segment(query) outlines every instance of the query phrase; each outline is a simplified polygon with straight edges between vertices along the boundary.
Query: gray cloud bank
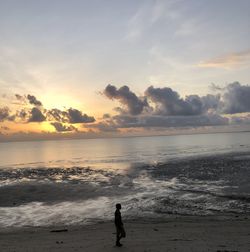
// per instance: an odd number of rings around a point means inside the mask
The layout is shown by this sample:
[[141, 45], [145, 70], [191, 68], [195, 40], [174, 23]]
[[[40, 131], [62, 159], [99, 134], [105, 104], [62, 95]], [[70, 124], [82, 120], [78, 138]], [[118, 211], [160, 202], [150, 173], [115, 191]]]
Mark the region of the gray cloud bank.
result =
[[194, 116], [194, 115], [186, 117], [184, 116], [172, 116], [150, 115], [133, 116], [127, 115], [118, 115], [114, 116], [110, 119], [105, 122], [103, 122], [96, 124], [97, 128], [101, 129], [103, 131], [115, 131], [120, 128], [135, 128], [139, 127], [148, 128], [160, 127], [164, 128], [169, 127], [195, 127], [206, 126], [225, 125], [228, 123], [228, 119], [215, 114], [205, 115]]
[[218, 87], [214, 85], [213, 88], [218, 93], [214, 94], [207, 94], [206, 96], [192, 95], [186, 96], [185, 98], [181, 98], [177, 92], [168, 87], [158, 88], [151, 86], [146, 89], [143, 98], [136, 96], [126, 85], [118, 89], [115, 86], [109, 85], [105, 88], [103, 94], [110, 99], [117, 99], [125, 109], [121, 108], [117, 110], [124, 111], [131, 115], [137, 115], [150, 111], [154, 114], [158, 115], [175, 116], [180, 116], [201, 115], [206, 113], [209, 111], [213, 111], [220, 114], [230, 114], [246, 112], [250, 112], [250, 86], [246, 85], [242, 85], [238, 82], [234, 82], [223, 88]]
[[249, 118], [242, 116], [239, 118], [236, 113], [250, 112], [250, 86], [246, 85], [242, 85], [238, 82], [234, 82], [223, 88], [213, 85], [213, 94], [208, 94], [204, 96], [194, 95], [190, 95], [183, 98], [175, 91], [168, 87], [159, 88], [151, 86], [146, 89], [143, 97], [139, 97], [126, 86], [119, 88], [109, 84], [104, 90], [103, 94], [110, 99], [117, 99], [122, 106], [114, 109], [119, 113], [113, 117], [104, 115], [102, 122], [93, 125], [101, 131], [115, 131], [120, 128], [134, 128], [139, 127], [146, 128], [163, 127], [161, 128], [172, 127], [197, 127], [206, 126], [227, 125], [231, 123], [243, 122], [249, 123]]

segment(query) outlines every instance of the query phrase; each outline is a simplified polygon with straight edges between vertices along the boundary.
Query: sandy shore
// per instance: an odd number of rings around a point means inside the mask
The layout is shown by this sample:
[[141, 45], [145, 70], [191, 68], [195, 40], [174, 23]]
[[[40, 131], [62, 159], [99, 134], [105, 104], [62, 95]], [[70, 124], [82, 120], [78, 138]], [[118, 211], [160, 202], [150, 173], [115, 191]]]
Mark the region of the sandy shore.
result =
[[[119, 248], [114, 246], [115, 242], [115, 231], [113, 223], [102, 223], [93, 225], [85, 226], [49, 227], [45, 228], [41, 227], [34, 228], [2, 229], [0, 233], [0, 251], [4, 252], [55, 251], [113, 251], [132, 251], [136, 252], [163, 251], [181, 251], [185, 252], [192, 251], [224, 251], [239, 251], [241, 252], [250, 251], [250, 216], [235, 216], [233, 217], [177, 217], [166, 221], [158, 222], [149, 221], [145, 222], [140, 221], [126, 222], [125, 225], [127, 233], [127, 237], [122, 241], [123, 247]], [[50, 232], [59, 230], [63, 232]]]

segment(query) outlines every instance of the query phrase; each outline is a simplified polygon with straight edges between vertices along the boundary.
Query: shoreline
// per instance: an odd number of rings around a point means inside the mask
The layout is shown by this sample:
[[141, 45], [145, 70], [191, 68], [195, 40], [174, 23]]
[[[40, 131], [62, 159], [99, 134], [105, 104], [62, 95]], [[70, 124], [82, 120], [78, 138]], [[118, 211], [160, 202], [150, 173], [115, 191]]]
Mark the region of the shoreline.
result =
[[98, 251], [145, 251], [188, 251], [231, 251], [250, 251], [250, 215], [235, 215], [227, 216], [175, 216], [171, 218], [163, 220], [159, 219], [154, 221], [150, 219], [129, 221], [124, 220], [127, 237], [122, 242], [124, 246], [120, 248], [115, 247], [115, 229], [113, 221], [83, 226], [64, 226], [32, 227], [5, 228], [0, 230], [0, 251], [13, 251], [17, 252], [32, 251], [87, 251], [91, 252]]

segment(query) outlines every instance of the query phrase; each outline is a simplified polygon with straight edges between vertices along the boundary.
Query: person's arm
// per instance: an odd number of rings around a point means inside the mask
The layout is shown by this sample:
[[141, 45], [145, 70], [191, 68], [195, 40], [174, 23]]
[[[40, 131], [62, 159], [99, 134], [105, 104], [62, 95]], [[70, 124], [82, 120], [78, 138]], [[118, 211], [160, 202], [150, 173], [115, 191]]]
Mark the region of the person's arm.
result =
[[123, 225], [121, 217], [121, 213], [117, 211], [115, 214], [115, 221], [116, 225], [120, 226], [124, 226]]

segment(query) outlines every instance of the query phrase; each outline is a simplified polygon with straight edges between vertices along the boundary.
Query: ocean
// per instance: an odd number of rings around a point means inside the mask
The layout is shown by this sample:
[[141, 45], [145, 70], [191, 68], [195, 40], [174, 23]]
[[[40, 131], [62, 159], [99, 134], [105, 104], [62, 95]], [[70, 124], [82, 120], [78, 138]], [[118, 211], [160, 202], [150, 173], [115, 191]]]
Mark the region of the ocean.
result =
[[185, 135], [94, 139], [0, 143], [0, 227], [42, 226], [63, 225], [81, 225], [107, 221], [112, 221], [116, 203], [122, 203], [122, 213], [125, 220], [142, 219], [162, 219], [180, 215], [195, 215], [202, 216], [213, 215], [250, 214], [250, 132], [232, 133]]

